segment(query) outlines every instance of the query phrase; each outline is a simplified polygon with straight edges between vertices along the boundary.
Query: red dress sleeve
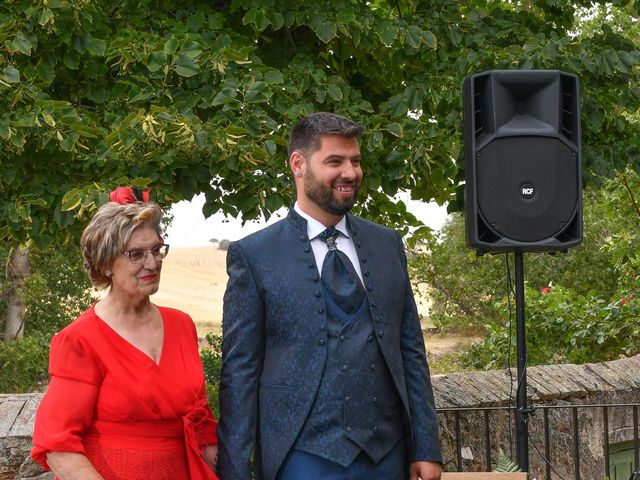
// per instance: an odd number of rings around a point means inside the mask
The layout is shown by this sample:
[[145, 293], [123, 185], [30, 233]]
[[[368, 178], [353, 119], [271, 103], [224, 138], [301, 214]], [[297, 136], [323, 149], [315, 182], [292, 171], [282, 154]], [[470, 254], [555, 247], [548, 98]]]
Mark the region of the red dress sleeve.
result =
[[50, 470], [46, 462], [46, 455], [50, 452], [67, 452], [84, 453], [82, 438], [92, 422], [101, 381], [101, 374], [99, 366], [86, 340], [74, 334], [63, 330], [53, 338], [50, 351], [49, 364], [50, 383], [36, 413], [33, 438], [34, 447], [31, 452], [31, 457], [46, 469]]

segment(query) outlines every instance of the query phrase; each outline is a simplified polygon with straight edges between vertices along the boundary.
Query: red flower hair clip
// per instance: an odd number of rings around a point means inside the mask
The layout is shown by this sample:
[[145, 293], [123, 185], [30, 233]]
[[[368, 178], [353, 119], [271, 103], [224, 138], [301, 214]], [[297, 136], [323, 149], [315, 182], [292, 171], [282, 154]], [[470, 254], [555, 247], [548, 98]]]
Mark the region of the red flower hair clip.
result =
[[109, 194], [110, 201], [122, 204], [141, 202], [145, 203], [149, 202], [150, 198], [151, 188], [143, 190], [137, 187], [119, 187]]

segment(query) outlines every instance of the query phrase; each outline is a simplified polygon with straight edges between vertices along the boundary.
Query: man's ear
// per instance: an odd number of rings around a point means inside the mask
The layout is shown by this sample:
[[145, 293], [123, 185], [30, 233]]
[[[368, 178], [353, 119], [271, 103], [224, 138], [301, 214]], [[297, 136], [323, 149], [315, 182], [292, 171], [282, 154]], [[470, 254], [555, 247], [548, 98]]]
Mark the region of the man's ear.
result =
[[294, 176], [301, 177], [303, 174], [303, 168], [305, 161], [305, 159], [301, 152], [297, 150], [291, 154], [289, 162], [291, 170]]

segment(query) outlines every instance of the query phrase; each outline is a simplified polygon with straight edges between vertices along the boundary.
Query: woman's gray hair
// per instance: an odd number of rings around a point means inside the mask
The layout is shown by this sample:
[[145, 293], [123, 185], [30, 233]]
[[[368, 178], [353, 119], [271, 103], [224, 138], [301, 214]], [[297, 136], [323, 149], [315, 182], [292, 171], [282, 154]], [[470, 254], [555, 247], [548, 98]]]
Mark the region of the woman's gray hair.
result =
[[154, 203], [134, 203], [122, 204], [114, 202], [110, 202], [100, 207], [85, 229], [81, 239], [81, 247], [84, 263], [92, 283], [95, 287], [104, 288], [111, 286], [112, 280], [107, 274], [116, 258], [124, 252], [129, 239], [136, 228], [145, 225], [152, 227], [161, 239], [161, 228], [162, 210]]

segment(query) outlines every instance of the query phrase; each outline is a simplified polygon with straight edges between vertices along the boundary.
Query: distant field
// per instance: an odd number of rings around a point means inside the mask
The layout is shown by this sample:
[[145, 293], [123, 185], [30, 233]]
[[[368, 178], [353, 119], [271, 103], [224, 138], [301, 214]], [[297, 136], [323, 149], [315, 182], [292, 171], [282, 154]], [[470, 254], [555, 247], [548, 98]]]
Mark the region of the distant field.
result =
[[180, 248], [171, 249], [169, 254], [163, 263], [160, 287], [158, 291], [152, 298], [153, 303], [179, 309], [191, 315], [197, 327], [199, 335], [203, 336], [212, 331], [220, 334], [222, 315], [222, 301], [227, 281], [225, 262], [227, 252], [212, 247]]
[[[159, 291], [152, 298], [153, 302], [159, 305], [177, 308], [191, 315], [197, 327], [199, 336], [203, 336], [208, 332], [221, 333], [222, 301], [227, 281], [226, 266], [226, 252], [211, 246], [194, 248], [172, 248], [163, 265]], [[468, 343], [473, 339], [462, 337], [443, 336], [429, 333], [425, 335], [426, 346], [431, 354], [438, 354], [456, 349]], [[431, 327], [428, 321], [428, 301], [423, 298], [417, 298], [418, 307], [424, 319], [422, 328]]]

